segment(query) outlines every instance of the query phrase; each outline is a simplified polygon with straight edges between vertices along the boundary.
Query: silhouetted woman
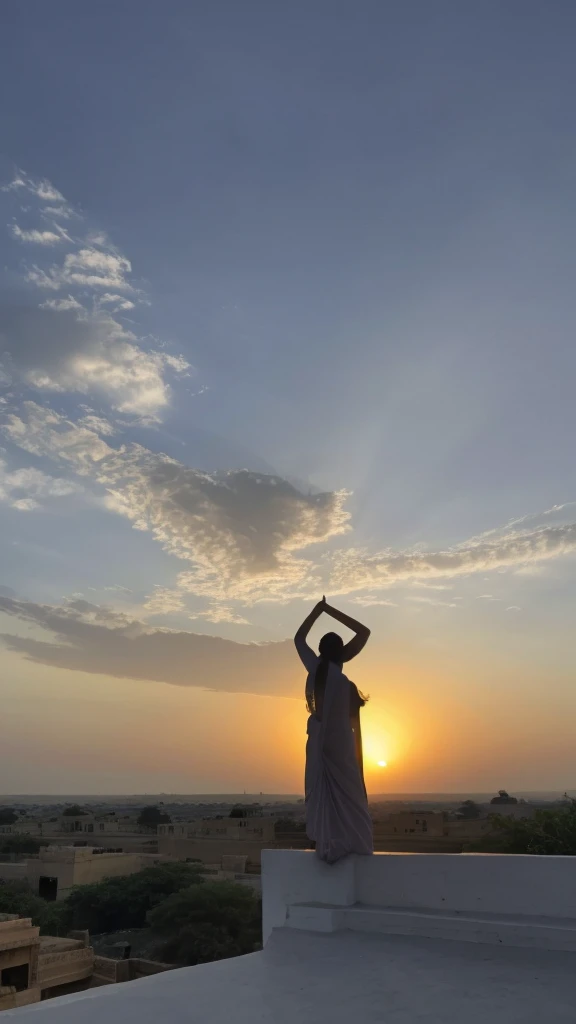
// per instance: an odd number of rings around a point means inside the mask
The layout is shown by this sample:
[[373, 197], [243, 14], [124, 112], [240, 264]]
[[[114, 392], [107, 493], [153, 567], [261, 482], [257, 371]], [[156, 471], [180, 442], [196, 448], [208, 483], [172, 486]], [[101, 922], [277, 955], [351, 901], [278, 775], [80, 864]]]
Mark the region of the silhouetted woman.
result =
[[[370, 855], [373, 851], [372, 827], [363, 776], [360, 709], [366, 702], [355, 685], [343, 674], [342, 666], [361, 652], [371, 632], [352, 618], [328, 605], [324, 597], [301, 625], [294, 638], [297, 651], [308, 673], [306, 688], [306, 701], [309, 714], [307, 733], [305, 784], [307, 836], [315, 845], [317, 855], [330, 864], [351, 853]], [[306, 642], [309, 630], [324, 611], [355, 632], [354, 638], [346, 645], [337, 633], [326, 633], [319, 643], [319, 655], [315, 654]]]

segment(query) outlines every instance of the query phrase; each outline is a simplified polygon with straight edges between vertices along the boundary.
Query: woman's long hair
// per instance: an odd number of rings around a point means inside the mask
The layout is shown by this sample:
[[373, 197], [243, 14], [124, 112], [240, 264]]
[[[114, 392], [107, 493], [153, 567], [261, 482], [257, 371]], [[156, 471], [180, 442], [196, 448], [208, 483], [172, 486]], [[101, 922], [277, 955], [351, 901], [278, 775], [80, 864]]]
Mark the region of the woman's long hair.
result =
[[307, 693], [306, 698], [307, 709], [310, 715], [318, 715], [318, 709], [322, 708], [328, 671], [330, 663], [329, 659], [321, 658], [316, 669], [313, 686]]
[[[344, 644], [342, 638], [337, 633], [329, 633], [323, 636], [319, 645], [320, 659], [316, 669], [313, 687], [307, 695], [307, 709], [309, 713], [317, 716], [320, 708], [320, 717], [323, 704], [326, 684], [330, 662], [342, 667], [343, 661]], [[365, 705], [369, 697], [361, 693], [355, 684], [351, 683], [352, 690], [351, 697], [351, 714], [354, 712], [358, 713], [359, 709]]]

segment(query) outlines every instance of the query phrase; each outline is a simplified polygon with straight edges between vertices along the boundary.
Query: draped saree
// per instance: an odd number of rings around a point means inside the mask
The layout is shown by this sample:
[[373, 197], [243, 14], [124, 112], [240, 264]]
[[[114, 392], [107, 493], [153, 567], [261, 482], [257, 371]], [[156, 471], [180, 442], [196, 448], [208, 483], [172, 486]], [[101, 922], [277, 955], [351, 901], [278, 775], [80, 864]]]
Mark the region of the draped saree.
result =
[[314, 709], [308, 718], [306, 753], [305, 785], [306, 829], [308, 837], [315, 845], [317, 857], [329, 863], [334, 863], [350, 853], [369, 855], [373, 853], [372, 823], [369, 813], [362, 766], [362, 746], [359, 714], [361, 702], [357, 689], [335, 663], [328, 663], [321, 710], [314, 708], [314, 680], [320, 659], [304, 644], [305, 650], [298, 651], [309, 673], [306, 686], [307, 706]]

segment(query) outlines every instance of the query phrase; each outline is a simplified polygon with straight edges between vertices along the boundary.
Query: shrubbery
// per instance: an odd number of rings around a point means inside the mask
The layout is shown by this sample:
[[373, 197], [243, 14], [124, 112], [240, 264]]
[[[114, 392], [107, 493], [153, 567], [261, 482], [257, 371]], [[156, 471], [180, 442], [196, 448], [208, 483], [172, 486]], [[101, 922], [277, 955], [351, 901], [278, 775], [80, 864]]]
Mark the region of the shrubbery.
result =
[[521, 854], [552, 855], [576, 855], [576, 801], [571, 800], [563, 806], [536, 810], [532, 818], [516, 819], [494, 814], [491, 818], [495, 831], [485, 838], [477, 849], [487, 852], [499, 852]]
[[47, 902], [34, 894], [28, 885], [22, 882], [0, 882], [0, 913], [12, 913], [32, 918], [33, 923], [40, 926], [42, 934], [64, 935], [72, 929], [88, 929], [93, 935], [148, 927], [161, 948], [161, 959], [166, 962], [191, 965], [251, 952], [261, 946], [261, 902], [251, 889], [233, 882], [205, 881], [201, 873], [201, 863], [162, 863], [129, 876], [106, 879], [99, 883], [76, 887], [62, 902]]
[[150, 912], [148, 919], [152, 930], [165, 940], [161, 956], [168, 962], [189, 965], [207, 962], [252, 952], [261, 945], [261, 908], [260, 901], [252, 889], [233, 882], [210, 881], [201, 886], [193, 886], [183, 891], [175, 893]]

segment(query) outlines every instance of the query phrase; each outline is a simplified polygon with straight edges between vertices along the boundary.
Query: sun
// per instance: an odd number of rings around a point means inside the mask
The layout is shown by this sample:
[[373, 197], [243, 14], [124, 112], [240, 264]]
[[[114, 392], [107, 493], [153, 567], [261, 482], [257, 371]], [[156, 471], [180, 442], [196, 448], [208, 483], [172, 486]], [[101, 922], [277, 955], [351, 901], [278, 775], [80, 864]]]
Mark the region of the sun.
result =
[[390, 737], [385, 729], [377, 721], [373, 724], [369, 722], [363, 736], [363, 750], [365, 767], [374, 771], [387, 768], [391, 763], [395, 763], [395, 752], [390, 742]]

